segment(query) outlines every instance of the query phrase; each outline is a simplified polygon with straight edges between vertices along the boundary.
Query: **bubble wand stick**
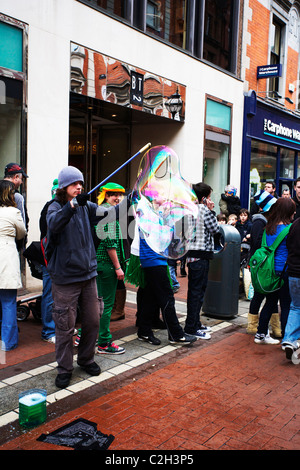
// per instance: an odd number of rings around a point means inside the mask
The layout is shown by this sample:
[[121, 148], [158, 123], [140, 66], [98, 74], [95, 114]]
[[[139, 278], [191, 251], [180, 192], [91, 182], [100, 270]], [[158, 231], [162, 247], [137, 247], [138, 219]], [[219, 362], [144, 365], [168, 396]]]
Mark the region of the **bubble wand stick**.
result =
[[151, 147], [151, 143], [148, 143], [143, 147], [134, 155], [118, 168], [96, 186], [88, 192], [89, 195], [100, 186], [102, 185], [109, 179], [119, 171], [130, 162], [139, 155], [147, 150]]

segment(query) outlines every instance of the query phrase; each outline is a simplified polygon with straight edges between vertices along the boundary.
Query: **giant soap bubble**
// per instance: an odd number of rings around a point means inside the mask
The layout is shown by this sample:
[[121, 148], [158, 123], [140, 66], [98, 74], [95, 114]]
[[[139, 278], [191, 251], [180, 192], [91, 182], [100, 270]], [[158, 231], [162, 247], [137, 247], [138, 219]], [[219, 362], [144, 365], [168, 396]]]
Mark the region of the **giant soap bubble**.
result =
[[163, 145], [150, 148], [144, 155], [141, 161], [136, 182], [132, 194], [135, 216], [140, 232], [151, 249], [157, 253], [167, 258], [177, 259], [185, 255], [188, 250], [189, 243], [195, 236], [195, 231], [198, 209], [196, 204], [197, 198], [190, 185], [182, 177], [180, 173], [178, 155], [169, 147]]

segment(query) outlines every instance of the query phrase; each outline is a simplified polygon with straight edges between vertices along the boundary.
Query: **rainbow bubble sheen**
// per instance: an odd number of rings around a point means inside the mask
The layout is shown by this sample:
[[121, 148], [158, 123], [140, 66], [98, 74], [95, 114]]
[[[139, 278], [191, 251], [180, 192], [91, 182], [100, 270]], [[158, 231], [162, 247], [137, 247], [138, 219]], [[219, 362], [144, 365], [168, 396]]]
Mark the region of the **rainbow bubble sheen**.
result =
[[187, 253], [190, 241], [195, 237], [197, 213], [198, 209], [196, 204], [197, 200], [196, 196], [192, 189], [190, 184], [183, 179], [180, 173], [178, 155], [168, 146], [157, 146], [149, 149], [144, 155], [141, 161], [136, 182], [132, 194], [136, 221], [140, 230], [140, 235], [144, 237], [149, 247], [158, 254], [171, 259], [178, 259]]

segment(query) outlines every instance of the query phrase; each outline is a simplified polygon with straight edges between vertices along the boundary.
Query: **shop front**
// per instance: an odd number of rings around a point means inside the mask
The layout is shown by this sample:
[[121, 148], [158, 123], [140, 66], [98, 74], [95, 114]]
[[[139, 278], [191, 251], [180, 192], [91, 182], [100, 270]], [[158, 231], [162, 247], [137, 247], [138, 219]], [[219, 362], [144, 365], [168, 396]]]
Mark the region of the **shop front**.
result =
[[250, 91], [245, 97], [244, 116], [243, 143], [242, 159], [241, 182], [241, 202], [243, 207], [249, 207], [250, 202], [257, 190], [262, 189], [266, 182], [274, 182], [276, 186], [276, 192], [279, 197], [284, 189], [290, 189], [291, 195], [293, 195], [294, 180], [300, 176], [300, 117], [262, 101], [258, 100], [254, 91]]
[[[26, 133], [27, 125], [26, 82], [27, 78], [26, 55], [28, 28], [26, 24], [8, 17], [4, 15], [0, 14], [0, 168], [1, 178], [4, 174], [4, 169], [7, 163], [14, 162], [21, 164], [26, 169]], [[25, 196], [25, 188], [23, 187], [22, 191]]]
[[[134, 140], [137, 133], [145, 135], [144, 145], [149, 141], [155, 146], [146, 128], [154, 127], [158, 136], [163, 135], [162, 130], [166, 124], [172, 124], [175, 133], [179, 124], [184, 122], [185, 108], [185, 86], [110, 57], [77, 44], [71, 43], [70, 116], [69, 139], [69, 164], [77, 167], [83, 172], [88, 191], [113, 172], [135, 153], [131, 150], [136, 148]], [[114, 182], [129, 188], [131, 183], [130, 166], [126, 166], [114, 176]]]

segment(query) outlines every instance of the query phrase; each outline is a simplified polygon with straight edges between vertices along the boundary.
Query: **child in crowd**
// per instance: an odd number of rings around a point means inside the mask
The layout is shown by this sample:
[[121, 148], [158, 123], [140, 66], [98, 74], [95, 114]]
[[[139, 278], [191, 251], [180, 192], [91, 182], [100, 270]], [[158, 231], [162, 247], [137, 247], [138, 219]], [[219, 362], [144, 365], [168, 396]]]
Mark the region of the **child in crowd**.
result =
[[223, 214], [221, 213], [217, 215], [217, 221], [219, 225], [222, 224], [226, 224], [227, 222], [226, 216]]
[[245, 243], [249, 246], [250, 233], [252, 225], [252, 223], [250, 220], [250, 214], [248, 210], [244, 208], [242, 208], [239, 213], [239, 218], [236, 224], [235, 223], [235, 227], [239, 232], [241, 236], [241, 244]]
[[227, 224], [229, 225], [233, 225], [231, 226], [235, 227], [238, 220], [238, 218], [236, 214], [230, 214], [228, 217], [228, 218]]
[[248, 210], [244, 208], [242, 208], [239, 213], [239, 219], [234, 227], [239, 231], [241, 238], [241, 265], [240, 263], [241, 268], [244, 288], [246, 298], [251, 298], [249, 291], [251, 283], [251, 279], [250, 270], [246, 269], [248, 262], [250, 247], [250, 234], [252, 223], [250, 220], [250, 214]]

